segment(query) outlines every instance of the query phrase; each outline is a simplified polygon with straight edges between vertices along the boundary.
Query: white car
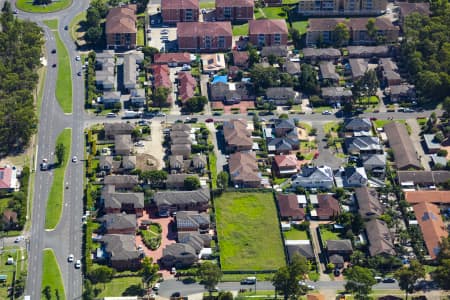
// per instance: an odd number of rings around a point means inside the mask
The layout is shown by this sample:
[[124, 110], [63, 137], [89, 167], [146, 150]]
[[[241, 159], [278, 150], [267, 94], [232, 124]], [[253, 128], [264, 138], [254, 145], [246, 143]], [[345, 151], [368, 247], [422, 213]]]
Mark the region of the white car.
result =
[[76, 61], [80, 61], [81, 59], [81, 57], [80, 56], [76, 56], [75, 59]]
[[79, 260], [77, 260], [75, 264], [75, 268], [78, 269], [82, 268], [81, 267], [81, 261]]
[[175, 267], [173, 267], [172, 266], [171, 271], [170, 273], [175, 275], [177, 272]]
[[139, 141], [134, 144], [136, 147], [144, 147], [145, 146], [143, 142], [141, 141]]
[[153, 290], [155, 291], [159, 290], [160, 286], [160, 283], [155, 283], [154, 287], [153, 285]]
[[187, 64], [185, 64], [183, 65], [181, 70], [184, 71], [190, 71], [191, 70], [191, 66]]
[[73, 156], [72, 158], [72, 162], [76, 163], [78, 161], [77, 156]]
[[331, 115], [331, 112], [327, 110], [326, 110], [322, 112], [322, 115]]
[[22, 236], [18, 236], [15, 240], [15, 241], [13, 242], [18, 243], [23, 240], [24, 240], [24, 237]]
[[71, 253], [68, 257], [68, 262], [73, 262], [74, 260], [74, 255], [72, 254]]

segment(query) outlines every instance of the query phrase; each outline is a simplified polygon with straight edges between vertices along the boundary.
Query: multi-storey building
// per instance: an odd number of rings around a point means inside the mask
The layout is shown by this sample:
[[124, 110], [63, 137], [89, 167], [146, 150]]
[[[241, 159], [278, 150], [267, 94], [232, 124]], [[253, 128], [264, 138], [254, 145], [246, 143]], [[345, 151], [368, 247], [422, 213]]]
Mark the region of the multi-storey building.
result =
[[206, 52], [219, 51], [227, 51], [231, 49], [232, 43], [232, 28], [230, 22], [181, 22], [177, 24], [178, 47], [182, 51]]
[[199, 18], [199, 0], [162, 0], [161, 5], [161, 13], [164, 24], [175, 24], [179, 22], [197, 22]]
[[298, 7], [298, 13], [304, 15], [315, 15], [319, 16], [324, 15], [378, 15], [383, 13], [386, 8], [387, 4], [387, 0], [300, 0]]
[[253, 18], [254, 4], [254, 0], [216, 0], [215, 4], [216, 8], [215, 15], [216, 13], [216, 20], [221, 21], [228, 20], [232, 22], [242, 22], [254, 19]]

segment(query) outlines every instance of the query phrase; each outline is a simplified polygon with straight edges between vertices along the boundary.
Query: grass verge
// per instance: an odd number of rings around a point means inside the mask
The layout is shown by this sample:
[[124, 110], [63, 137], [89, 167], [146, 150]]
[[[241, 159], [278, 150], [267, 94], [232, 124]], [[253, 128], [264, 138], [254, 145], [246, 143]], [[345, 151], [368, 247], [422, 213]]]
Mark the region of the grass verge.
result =
[[46, 67], [42, 67], [37, 71], [39, 77], [38, 90], [36, 102], [37, 115], [39, 119], [40, 114], [41, 106], [42, 105], [44, 88], [46, 77]]
[[64, 113], [72, 113], [72, 84], [71, 71], [70, 58], [67, 50], [65, 46], [60, 37], [58, 32], [54, 32], [56, 42], [58, 59], [57, 72], [56, 92], [55, 92], [57, 100], [61, 107]]
[[54, 2], [48, 5], [35, 5], [34, 6], [33, 1], [27, 0], [17, 0], [16, 5], [17, 8], [23, 11], [34, 13], [47, 13], [59, 11], [64, 9], [70, 6], [72, 2], [72, 0], [66, 0], [52, 1]]
[[98, 284], [94, 285], [94, 289], [100, 289], [101, 291], [97, 297], [101, 299], [104, 297], [113, 297], [131, 295], [135, 295], [142, 294], [143, 290], [142, 289], [142, 277], [123, 277], [121, 278], [115, 278], [110, 282], [103, 284]]
[[80, 22], [85, 21], [86, 19], [86, 11], [83, 11], [74, 17], [71, 21], [69, 27], [71, 36], [74, 41], [77, 41], [79, 37], [78, 34], [78, 29], [79, 31], [81, 27]]
[[66, 299], [64, 287], [60, 269], [53, 251], [52, 249], [43, 249], [43, 270], [41, 290], [44, 299], [45, 295], [44, 291], [48, 286], [50, 289], [50, 295], [56, 294], [56, 299], [62, 300]]
[[62, 164], [55, 169], [53, 175], [53, 182], [50, 191], [47, 203], [46, 211], [45, 228], [48, 229], [54, 229], [59, 222], [61, 216], [63, 204], [64, 182], [65, 172], [71, 150], [71, 129], [66, 127], [58, 137], [56, 141], [57, 146], [60, 142], [65, 146], [65, 150], [64, 157]]
[[43, 21], [45, 25], [46, 24], [51, 30], [58, 30], [58, 20], [56, 19], [51, 19], [49, 20], [45, 20]]
[[221, 266], [223, 271], [239, 271], [276, 270], [285, 264], [285, 258], [274, 199], [272, 193], [248, 193], [230, 192], [223, 194], [214, 201], [216, 210], [217, 227], [220, 249], [220, 256]]

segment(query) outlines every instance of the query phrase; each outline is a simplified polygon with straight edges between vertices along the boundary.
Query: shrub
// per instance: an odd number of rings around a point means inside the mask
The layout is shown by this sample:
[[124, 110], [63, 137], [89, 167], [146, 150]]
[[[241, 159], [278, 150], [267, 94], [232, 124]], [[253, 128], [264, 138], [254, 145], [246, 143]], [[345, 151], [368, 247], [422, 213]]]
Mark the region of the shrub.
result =
[[446, 157], [448, 154], [447, 150], [443, 149], [440, 149], [437, 153], [437, 155], [442, 157]]

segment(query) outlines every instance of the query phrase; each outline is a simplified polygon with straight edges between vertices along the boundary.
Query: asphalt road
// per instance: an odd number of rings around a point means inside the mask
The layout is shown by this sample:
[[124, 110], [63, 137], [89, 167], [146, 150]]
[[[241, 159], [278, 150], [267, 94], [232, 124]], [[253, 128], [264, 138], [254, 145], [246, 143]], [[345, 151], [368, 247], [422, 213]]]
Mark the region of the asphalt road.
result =
[[53, 154], [57, 137], [64, 128], [72, 128], [72, 136], [71, 157], [75, 155], [82, 160], [83, 156], [84, 136], [83, 132], [84, 124], [84, 85], [81, 77], [76, 74], [81, 68], [81, 64], [74, 59], [77, 54], [75, 46], [68, 31], [64, 30], [64, 26], [69, 25], [72, 18], [82, 11], [87, 9], [90, 0], [73, 1], [71, 6], [63, 11], [46, 14], [35, 14], [20, 12], [17, 17], [37, 22], [43, 28], [46, 42], [46, 55], [49, 66], [57, 62], [57, 55], [51, 54], [51, 50], [56, 48], [53, 33], [41, 22], [46, 19], [59, 19], [59, 35], [67, 48], [71, 59], [71, 69], [73, 89], [73, 114], [64, 114], [59, 106], [55, 96], [55, 89], [57, 74], [57, 68], [47, 67], [47, 72], [40, 118], [39, 123], [35, 187], [34, 194], [31, 231], [27, 235], [30, 241], [29, 250], [28, 275], [26, 289], [26, 295], [30, 295], [32, 299], [41, 299], [42, 261], [42, 250], [46, 248], [53, 248], [62, 273], [67, 299], [81, 299], [82, 289], [82, 274], [80, 270], [75, 270], [73, 265], [67, 262], [68, 254], [74, 254], [76, 259], [81, 259], [82, 249], [82, 224], [81, 220], [83, 204], [83, 162], [69, 163], [65, 177], [65, 181], [69, 183], [70, 188], [65, 190], [63, 212], [60, 222], [54, 231], [45, 231], [45, 221], [46, 203], [53, 176], [53, 171], [39, 171], [39, 162], [46, 157], [51, 163], [54, 159]]

